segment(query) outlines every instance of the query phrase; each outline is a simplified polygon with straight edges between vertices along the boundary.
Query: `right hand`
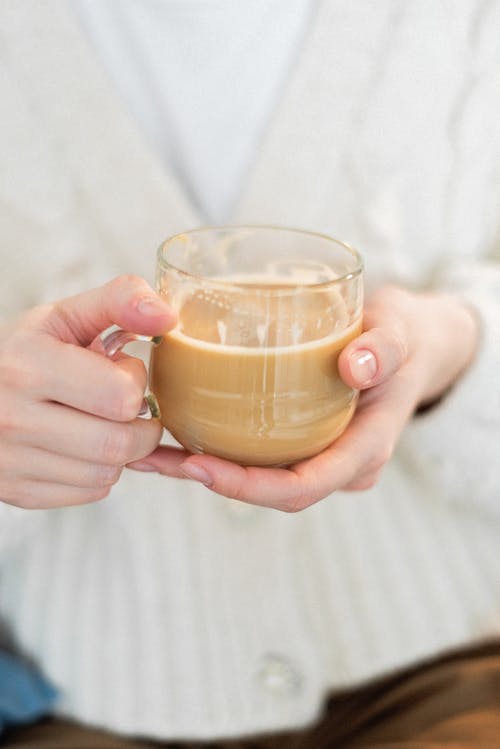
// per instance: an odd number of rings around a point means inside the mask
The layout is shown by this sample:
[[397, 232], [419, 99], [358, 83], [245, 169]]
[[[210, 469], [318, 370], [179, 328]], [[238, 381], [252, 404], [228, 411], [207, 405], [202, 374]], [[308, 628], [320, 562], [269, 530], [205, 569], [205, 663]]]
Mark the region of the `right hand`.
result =
[[162, 427], [158, 421], [137, 418], [146, 385], [147, 375], [141, 360], [123, 354], [115, 362], [87, 348], [102, 331], [114, 324], [139, 334], [160, 335], [175, 325], [175, 315], [142, 278], [123, 276], [101, 287], [55, 303], [34, 308], [15, 323], [0, 329], [0, 500], [23, 508], [48, 508], [92, 502], [106, 497], [127, 463], [148, 456], [160, 442]]

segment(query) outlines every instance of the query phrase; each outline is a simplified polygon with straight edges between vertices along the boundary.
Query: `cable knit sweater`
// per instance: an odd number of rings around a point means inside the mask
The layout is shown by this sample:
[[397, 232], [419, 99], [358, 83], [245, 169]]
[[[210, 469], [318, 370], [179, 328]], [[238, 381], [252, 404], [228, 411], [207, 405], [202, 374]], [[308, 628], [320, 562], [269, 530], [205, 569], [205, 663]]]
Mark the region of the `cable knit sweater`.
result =
[[[456, 290], [475, 305], [483, 323], [480, 350], [472, 367], [438, 406], [413, 420], [377, 486], [363, 493], [337, 493], [300, 514], [287, 515], [221, 498], [196, 485], [127, 471], [107, 500], [87, 506], [32, 513], [0, 504], [0, 612], [5, 634], [12, 646], [33, 659], [60, 691], [59, 714], [125, 733], [167, 738], [230, 736], [300, 726], [317, 717], [326, 693], [357, 684], [453, 648], [500, 634], [500, 276], [500, 128], [500, 1], [411, 0], [404, 2], [320, 1], [297, 63], [278, 103], [231, 221], [283, 223], [323, 231], [349, 240], [363, 252], [371, 284], [387, 279], [413, 286], [443, 286]], [[4, 318], [40, 301], [98, 284], [123, 271], [152, 277], [154, 249], [167, 234], [199, 224], [200, 218], [172, 174], [167, 174], [143, 140], [63, 0], [4, 0], [0, 12], [0, 250], [4, 284], [0, 301]]]

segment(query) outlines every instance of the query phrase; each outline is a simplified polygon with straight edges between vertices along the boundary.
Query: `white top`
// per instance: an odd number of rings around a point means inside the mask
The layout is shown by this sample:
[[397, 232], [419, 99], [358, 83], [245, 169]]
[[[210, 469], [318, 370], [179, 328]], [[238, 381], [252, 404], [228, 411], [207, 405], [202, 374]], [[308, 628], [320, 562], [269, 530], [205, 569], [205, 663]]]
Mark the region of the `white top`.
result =
[[145, 0], [72, 0], [84, 27], [155, 152], [177, 175], [207, 222], [224, 222], [235, 204], [264, 128], [275, 105], [308, 23], [312, 0]]
[[[276, 223], [314, 229], [348, 240], [363, 252], [369, 277], [453, 288], [474, 302], [483, 322], [483, 335], [477, 361], [437, 408], [411, 422], [378, 485], [366, 492], [335, 494], [301, 514], [288, 515], [227, 500], [195, 484], [126, 471], [107, 500], [86, 506], [34, 513], [0, 504], [0, 618], [18, 649], [40, 666], [61, 692], [58, 713], [121, 732], [163, 738], [232, 736], [301, 726], [317, 717], [328, 692], [358, 684], [461, 645], [500, 635], [500, 405], [498, 373], [500, 369], [500, 127], [500, 0], [410, 0], [404, 3], [321, 0], [260, 145], [229, 220], [234, 223]], [[0, 77], [0, 263], [6, 283], [0, 296], [1, 315], [108, 280], [117, 273], [132, 272], [153, 278], [154, 250], [165, 236], [200, 224], [203, 218], [173, 172], [154, 157], [66, 0], [3, 0], [1, 14], [3, 64]]]

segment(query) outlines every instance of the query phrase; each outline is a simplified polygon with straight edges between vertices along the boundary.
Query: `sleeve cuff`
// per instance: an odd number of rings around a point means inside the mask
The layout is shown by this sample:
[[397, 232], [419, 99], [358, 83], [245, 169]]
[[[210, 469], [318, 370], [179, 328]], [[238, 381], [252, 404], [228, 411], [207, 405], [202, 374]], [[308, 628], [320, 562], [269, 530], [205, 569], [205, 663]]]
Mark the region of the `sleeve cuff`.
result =
[[401, 451], [417, 472], [437, 484], [438, 493], [445, 500], [481, 507], [500, 516], [500, 266], [493, 264], [465, 269], [458, 267], [445, 279], [441, 287], [458, 295], [476, 311], [480, 322], [481, 336], [475, 359], [467, 370], [436, 406], [415, 417], [406, 429], [401, 442]]

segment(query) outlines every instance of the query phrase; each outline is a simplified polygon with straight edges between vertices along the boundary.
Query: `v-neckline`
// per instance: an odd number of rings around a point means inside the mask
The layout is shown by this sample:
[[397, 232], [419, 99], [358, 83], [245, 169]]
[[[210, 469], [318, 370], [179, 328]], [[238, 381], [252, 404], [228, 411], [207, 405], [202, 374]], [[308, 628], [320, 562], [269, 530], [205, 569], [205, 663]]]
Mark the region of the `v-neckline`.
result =
[[[71, 70], [74, 65], [86, 67], [84, 72], [90, 74], [88, 86], [93, 105], [87, 108], [87, 129], [89, 139], [93, 128], [90, 119], [95, 111], [102, 112], [114, 123], [121, 123], [121, 138], [109, 129], [100, 129], [100, 136], [104, 132], [107, 139], [106, 143], [101, 142], [102, 150], [116, 151], [119, 140], [125, 139], [138, 157], [142, 154], [145, 166], [149, 161], [149, 168], [156, 173], [156, 188], [162, 183], [161, 195], [175, 193], [179, 205], [187, 223], [184, 229], [205, 224], [203, 214], [195, 205], [186, 187], [170, 168], [163, 163], [144, 135], [137, 120], [128, 112], [126, 104], [97, 53], [79, 24], [77, 14], [69, 0], [63, 0], [61, 18], [64, 28], [60, 32], [65, 34], [71, 53], [64, 71], [60, 71], [67, 81], [73, 78]], [[252, 219], [251, 211], [246, 210], [255, 202], [256, 193], [260, 193], [259, 184], [254, 185], [254, 176], [266, 171], [262, 161], [269, 150], [269, 141], [280, 141], [279, 129], [290, 125], [282, 116], [282, 108], [285, 101], [290, 109], [290, 95], [296, 93], [298, 77], [300, 82], [302, 65], [314, 56], [314, 40], [316, 28], [321, 21], [321, 8], [326, 4], [325, 0], [316, 0], [311, 10], [309, 28], [305, 30], [289, 75], [280, 93], [274, 108], [265, 125], [250, 173], [240, 187], [239, 194], [227, 223], [245, 222]], [[123, 173], [127, 165], [122, 161], [119, 169]], [[75, 76], [80, 71], [75, 68]]]
[[[206, 224], [177, 177], [161, 163], [147, 142], [134, 118], [129, 114], [112, 80], [79, 26], [77, 17], [68, 0], [51, 0], [48, 10], [34, 5], [25, 20], [29, 32], [26, 36], [25, 75], [31, 91], [36, 89], [37, 101], [58, 141], [83, 201], [82, 210], [98, 227], [107, 252], [115, 258], [115, 266], [139, 273], [138, 253], [149, 252], [169, 235]], [[361, 20], [362, 11], [345, 0], [317, 0], [293, 68], [268, 123], [252, 167], [227, 224], [268, 223], [329, 230], [325, 223], [325, 196], [331, 194], [333, 160], [346, 144], [351, 114], [348, 107], [350, 78], [336, 74], [341, 54], [342, 64], [358, 74], [360, 48], [352, 45], [347, 29]], [[34, 70], [32, 52], [27, 48], [40, 35], [43, 48]], [[339, 101], [339, 108], [332, 111], [332, 103]], [[325, 169], [325, 159], [329, 159], [332, 166]]]
[[[74, 182], [81, 193], [82, 210], [100, 226], [108, 248], [119, 258], [122, 246], [131, 251], [159, 242], [167, 236], [205, 223], [177, 177], [157, 158], [122, 100], [114, 84], [82, 30], [68, 0], [51, 0], [47, 6], [31, 5], [23, 20], [25, 34], [14, 40], [18, 67], [42, 125], [42, 116]], [[359, 102], [370, 90], [371, 34], [365, 26], [379, 17], [375, 7], [367, 20], [366, 8], [346, 0], [317, 0], [292, 70], [266, 127], [251, 170], [227, 223], [262, 223], [285, 224], [331, 231], [333, 225], [342, 228], [345, 216], [357, 206], [355, 194], [346, 209], [344, 178], [351, 166], [352, 126], [360, 116]], [[125, 252], [122, 262], [133, 268]], [[353, 97], [352, 92], [361, 90], [361, 96]]]

